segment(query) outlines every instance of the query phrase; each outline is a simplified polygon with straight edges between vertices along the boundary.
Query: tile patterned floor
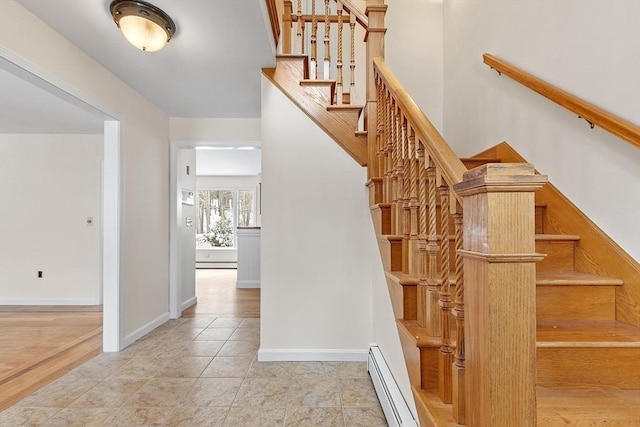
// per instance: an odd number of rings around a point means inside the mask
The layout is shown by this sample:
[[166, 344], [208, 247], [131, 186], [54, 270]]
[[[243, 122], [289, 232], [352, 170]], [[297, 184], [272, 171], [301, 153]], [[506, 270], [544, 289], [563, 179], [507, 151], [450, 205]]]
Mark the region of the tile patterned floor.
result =
[[259, 344], [259, 318], [207, 318], [197, 317], [171, 320], [117, 355], [105, 353], [84, 364], [0, 414], [0, 426], [142, 426], [155, 425], [178, 426], [314, 426], [386, 426], [385, 420], [364, 362], [258, 362], [256, 356]]

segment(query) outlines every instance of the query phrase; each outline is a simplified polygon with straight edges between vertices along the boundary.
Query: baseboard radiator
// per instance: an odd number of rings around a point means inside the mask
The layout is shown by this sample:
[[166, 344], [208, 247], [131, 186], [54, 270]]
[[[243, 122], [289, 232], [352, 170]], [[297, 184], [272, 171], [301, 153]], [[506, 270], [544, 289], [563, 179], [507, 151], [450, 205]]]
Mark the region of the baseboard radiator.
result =
[[390, 371], [378, 346], [371, 346], [369, 350], [368, 361], [368, 369], [388, 424], [391, 427], [419, 427], [416, 422]]

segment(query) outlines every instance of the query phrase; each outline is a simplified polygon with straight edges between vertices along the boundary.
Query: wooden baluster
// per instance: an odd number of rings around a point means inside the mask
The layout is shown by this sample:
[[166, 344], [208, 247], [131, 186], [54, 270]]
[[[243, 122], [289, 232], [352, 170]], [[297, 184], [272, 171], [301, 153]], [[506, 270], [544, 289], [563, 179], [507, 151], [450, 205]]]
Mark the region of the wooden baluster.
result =
[[401, 117], [401, 131], [400, 129], [401, 139], [401, 161], [399, 171], [399, 199], [398, 210], [399, 221], [398, 232], [403, 235], [402, 250], [403, 257], [402, 270], [404, 274], [408, 273], [408, 264], [409, 258], [408, 253], [410, 233], [409, 222], [410, 217], [408, 189], [409, 183], [408, 166], [409, 168], [408, 150], [407, 121], [405, 117]]
[[409, 148], [409, 201], [409, 213], [410, 217], [408, 222], [410, 231], [409, 234], [409, 242], [408, 253], [409, 257], [408, 264], [409, 274], [415, 277], [419, 277], [418, 256], [418, 212], [419, 208], [418, 193], [417, 160], [414, 129], [410, 129], [408, 138]]
[[310, 40], [311, 45], [310, 60], [309, 78], [313, 80], [317, 79], [317, 36], [318, 22], [316, 12], [316, 0], [312, 0], [312, 24]]
[[329, 0], [324, 0], [325, 6], [325, 21], [324, 44], [324, 52], [323, 75], [323, 79], [327, 81], [330, 77], [330, 13]]
[[413, 142], [409, 136], [410, 130], [406, 118], [402, 124], [402, 131], [404, 150], [403, 156], [402, 177], [402, 234], [403, 238], [402, 253], [407, 255], [403, 257], [405, 262], [402, 265], [402, 272], [409, 275], [411, 257], [410, 253], [411, 225], [411, 182], [413, 178], [411, 167], [412, 163], [411, 151], [412, 151]]
[[350, 13], [350, 20], [349, 24], [350, 28], [350, 78], [349, 99], [349, 103], [353, 104], [357, 102], [356, 97], [355, 74], [355, 69], [356, 65], [355, 58], [355, 35], [356, 17], [355, 13]]
[[297, 26], [296, 37], [294, 45], [295, 53], [302, 54], [304, 49], [302, 36], [303, 32], [303, 27], [304, 25], [302, 17], [302, 0], [297, 0]]
[[398, 235], [402, 233], [402, 205], [403, 201], [402, 186], [402, 149], [403, 145], [402, 130], [402, 115], [398, 106], [394, 111], [394, 119], [396, 139], [396, 160], [394, 169], [395, 185], [395, 201], [393, 209], [393, 217], [395, 230], [394, 234]]
[[291, 34], [292, 22], [293, 6], [291, 1], [288, 0], [284, 2], [283, 25], [283, 37], [282, 54], [291, 54]]
[[391, 115], [390, 111], [392, 107], [392, 100], [390, 92], [385, 91], [385, 100], [386, 98], [384, 114], [384, 134], [383, 132], [384, 139], [383, 143], [384, 147], [383, 149], [384, 179], [383, 197], [384, 203], [389, 203], [391, 200], [391, 180], [390, 178], [391, 162], [390, 143], [391, 139]]
[[429, 167], [427, 168], [428, 186], [428, 241], [427, 245], [428, 261], [427, 265], [428, 279], [428, 298], [426, 307], [427, 313], [427, 334], [430, 336], [440, 336], [442, 331], [441, 322], [441, 315], [439, 305], [439, 294], [440, 290], [438, 284], [437, 258], [439, 250], [437, 230], [436, 181], [436, 168], [431, 159], [429, 159]]
[[397, 225], [395, 217], [397, 212], [396, 208], [398, 199], [398, 176], [396, 170], [398, 162], [398, 156], [397, 145], [398, 147], [397, 120], [397, 105], [393, 102], [391, 111], [389, 112], [390, 120], [390, 130], [391, 136], [390, 140], [391, 144], [390, 147], [391, 159], [389, 171], [390, 185], [391, 219], [392, 217], [391, 234], [396, 235], [397, 233]]
[[338, 32], [337, 41], [338, 45], [337, 49], [336, 72], [336, 88], [337, 104], [342, 106], [343, 102], [343, 13], [342, 4], [339, 3], [337, 8], [338, 22]]
[[449, 240], [449, 188], [443, 180], [443, 185], [440, 186], [441, 212], [440, 266], [441, 282], [439, 306], [441, 310], [442, 333], [441, 331], [442, 341], [439, 356], [439, 365], [440, 369], [439, 386], [440, 397], [443, 403], [452, 403], [452, 372], [453, 354], [451, 345], [450, 330], [450, 318], [451, 310], [453, 305], [450, 290], [450, 282], [449, 278], [450, 268], [450, 261], [449, 253], [450, 249]]
[[375, 162], [374, 177], [379, 178], [383, 178], [382, 149], [382, 143], [384, 135], [384, 117], [383, 113], [386, 105], [384, 96], [385, 92], [384, 85], [381, 78], [378, 78], [377, 93], [377, 99], [376, 103], [377, 107], [375, 111], [376, 113], [376, 135]]
[[465, 411], [466, 406], [465, 402], [465, 391], [466, 387], [465, 378], [465, 354], [464, 323], [465, 314], [464, 305], [464, 289], [463, 260], [459, 252], [462, 248], [463, 226], [463, 217], [461, 207], [457, 203], [456, 212], [453, 216], [454, 220], [455, 234], [455, 246], [456, 250], [455, 259], [455, 281], [456, 291], [454, 303], [451, 312], [455, 319], [456, 325], [456, 348], [452, 370], [452, 391], [453, 417], [458, 424], [466, 424]]
[[427, 213], [428, 195], [427, 174], [425, 162], [425, 152], [420, 142], [418, 142], [419, 146], [417, 153], [418, 157], [419, 213], [419, 238], [418, 242], [419, 260], [419, 279], [417, 297], [418, 310], [417, 315], [417, 319], [419, 326], [426, 327], [429, 320], [428, 314], [428, 305], [429, 301], [428, 294], [428, 265], [427, 242]]

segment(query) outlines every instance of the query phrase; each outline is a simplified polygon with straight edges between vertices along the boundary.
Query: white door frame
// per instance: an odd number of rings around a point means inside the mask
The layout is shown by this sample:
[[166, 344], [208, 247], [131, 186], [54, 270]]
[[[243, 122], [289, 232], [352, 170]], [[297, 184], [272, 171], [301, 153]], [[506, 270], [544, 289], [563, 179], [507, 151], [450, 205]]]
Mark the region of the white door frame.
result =
[[105, 117], [102, 192], [102, 227], [101, 251], [103, 303], [103, 352], [116, 352], [121, 350], [124, 342], [123, 323], [124, 316], [121, 290], [123, 279], [121, 242], [123, 241], [123, 230], [121, 218], [122, 195], [121, 182], [121, 129], [119, 115], [89, 98], [74, 87], [48, 73], [4, 47], [0, 46], [0, 59], [1, 65], [15, 74], [69, 103], [91, 112]]

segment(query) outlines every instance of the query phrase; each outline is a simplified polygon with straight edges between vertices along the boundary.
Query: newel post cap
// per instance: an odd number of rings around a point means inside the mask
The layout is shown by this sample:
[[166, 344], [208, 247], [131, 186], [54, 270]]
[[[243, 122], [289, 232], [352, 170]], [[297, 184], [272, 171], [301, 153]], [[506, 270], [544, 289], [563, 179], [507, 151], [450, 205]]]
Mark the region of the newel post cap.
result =
[[490, 163], [475, 168], [464, 173], [463, 177], [463, 181], [455, 185], [454, 188], [459, 195], [466, 196], [479, 193], [496, 192], [532, 192], [538, 190], [548, 181], [546, 175], [537, 174], [532, 164], [528, 163]]

